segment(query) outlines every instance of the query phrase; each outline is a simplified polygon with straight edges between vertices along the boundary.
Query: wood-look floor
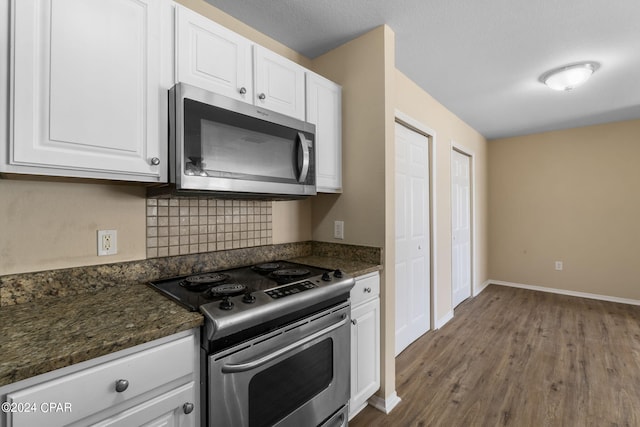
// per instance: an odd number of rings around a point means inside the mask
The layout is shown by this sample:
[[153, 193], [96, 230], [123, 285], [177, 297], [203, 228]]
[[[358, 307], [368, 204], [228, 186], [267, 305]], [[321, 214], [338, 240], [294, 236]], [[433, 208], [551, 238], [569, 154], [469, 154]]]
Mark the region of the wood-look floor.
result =
[[427, 333], [396, 358], [396, 390], [402, 400], [388, 416], [369, 406], [351, 421], [350, 427], [393, 426], [514, 426], [518, 427], [560, 426], [564, 427], [601, 426], [640, 426], [640, 307], [491, 285], [479, 295], [462, 303], [455, 311], [455, 318], [439, 330]]

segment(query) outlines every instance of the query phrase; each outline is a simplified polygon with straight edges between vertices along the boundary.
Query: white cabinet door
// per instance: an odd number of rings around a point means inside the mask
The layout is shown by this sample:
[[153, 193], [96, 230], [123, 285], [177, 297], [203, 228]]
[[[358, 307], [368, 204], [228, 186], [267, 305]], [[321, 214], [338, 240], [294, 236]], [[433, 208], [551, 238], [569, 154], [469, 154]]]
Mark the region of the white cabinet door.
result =
[[305, 120], [305, 68], [261, 46], [254, 45], [254, 71], [255, 85], [254, 104], [301, 120]]
[[198, 404], [193, 381], [151, 400], [127, 410], [116, 416], [93, 425], [93, 427], [127, 427], [132, 426], [155, 427], [194, 427], [198, 425], [197, 413], [194, 406]]
[[379, 298], [376, 298], [352, 309], [351, 348], [351, 385], [350, 418], [366, 406], [368, 398], [372, 396], [380, 387], [380, 313]]
[[203, 16], [181, 6], [177, 6], [176, 15], [176, 51], [177, 81], [189, 84], [229, 97], [250, 103], [253, 101], [252, 57], [250, 41]]
[[316, 157], [316, 186], [318, 192], [338, 193], [342, 192], [342, 131], [341, 120], [342, 116], [341, 105], [341, 86], [314, 73], [306, 72], [306, 114], [307, 121], [316, 125], [315, 153]]
[[163, 69], [169, 60], [162, 50], [162, 32], [172, 28], [161, 20], [169, 3], [156, 0], [13, 0], [12, 5], [12, 108], [11, 149], [6, 170], [42, 174], [148, 181], [166, 181], [167, 165], [167, 125], [166, 98], [170, 83], [161, 81], [167, 74]]

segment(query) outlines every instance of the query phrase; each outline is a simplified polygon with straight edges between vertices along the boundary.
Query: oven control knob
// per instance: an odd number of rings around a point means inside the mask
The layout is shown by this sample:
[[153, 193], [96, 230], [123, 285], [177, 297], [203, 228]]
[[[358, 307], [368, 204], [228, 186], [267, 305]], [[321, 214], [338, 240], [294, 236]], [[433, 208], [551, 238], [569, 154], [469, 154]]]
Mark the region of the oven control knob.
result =
[[329, 274], [330, 273], [324, 272], [322, 275], [321, 279], [324, 281], [330, 281], [332, 280]]
[[220, 309], [225, 310], [230, 310], [232, 309], [234, 305], [232, 301], [231, 302], [228, 296], [225, 296], [219, 305]]
[[256, 301], [256, 297], [251, 294], [251, 292], [248, 292], [243, 296], [242, 301], [247, 304], [251, 304], [255, 302]]
[[333, 274], [334, 276], [334, 277], [338, 278], [342, 278], [343, 277], [343, 273], [340, 269], [336, 269]]

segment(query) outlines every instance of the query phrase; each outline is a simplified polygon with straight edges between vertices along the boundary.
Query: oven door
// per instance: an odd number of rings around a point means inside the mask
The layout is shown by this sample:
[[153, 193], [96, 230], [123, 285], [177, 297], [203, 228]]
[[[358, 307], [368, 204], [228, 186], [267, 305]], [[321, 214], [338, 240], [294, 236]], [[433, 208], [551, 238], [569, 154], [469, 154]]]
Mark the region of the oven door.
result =
[[243, 426], [252, 427], [275, 426], [317, 426], [327, 422], [334, 426], [336, 415], [341, 421], [340, 411], [345, 412], [349, 397], [350, 381], [350, 355], [349, 302], [328, 310], [208, 357], [208, 400], [209, 426]]

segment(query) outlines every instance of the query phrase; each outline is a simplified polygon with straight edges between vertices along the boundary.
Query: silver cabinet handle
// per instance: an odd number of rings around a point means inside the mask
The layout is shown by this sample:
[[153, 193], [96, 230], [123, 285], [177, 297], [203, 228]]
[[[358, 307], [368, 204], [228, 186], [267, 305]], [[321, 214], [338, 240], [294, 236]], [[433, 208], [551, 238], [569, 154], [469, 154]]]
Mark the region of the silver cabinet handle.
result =
[[258, 97], [260, 100], [264, 100], [266, 97], [267, 96], [263, 93], [260, 93], [258, 96]]
[[118, 379], [115, 384], [115, 388], [116, 392], [123, 392], [127, 389], [129, 385], [129, 381], [125, 379]]
[[151, 160], [151, 164], [154, 165], [159, 165], [160, 163], [160, 159], [157, 157], [153, 157]]
[[352, 319], [351, 322], [353, 325], [357, 325], [357, 319]]
[[194, 404], [190, 402], [188, 402], [183, 405], [183, 410], [184, 414], [190, 414], [194, 409]]
[[368, 288], [364, 288], [363, 291], [366, 293], [371, 293], [372, 291], [370, 287], [366, 287]]
[[247, 91], [245, 87], [241, 87], [239, 90], [239, 93], [243, 95], [246, 94]]

